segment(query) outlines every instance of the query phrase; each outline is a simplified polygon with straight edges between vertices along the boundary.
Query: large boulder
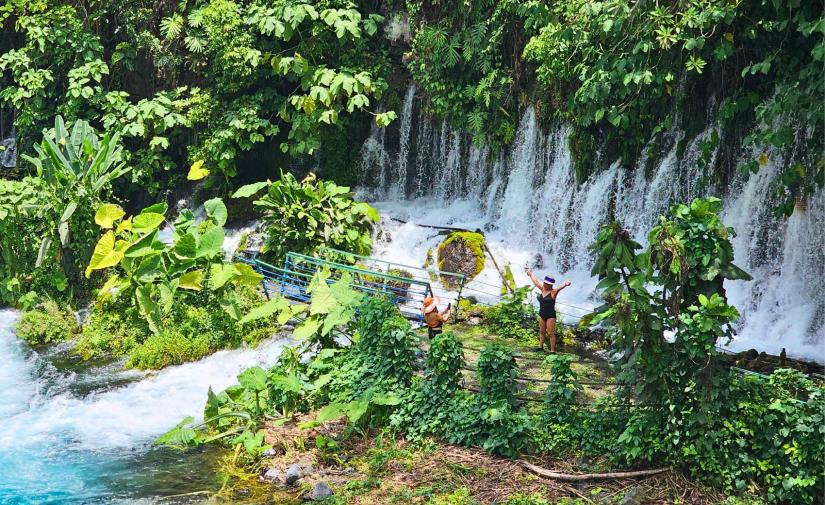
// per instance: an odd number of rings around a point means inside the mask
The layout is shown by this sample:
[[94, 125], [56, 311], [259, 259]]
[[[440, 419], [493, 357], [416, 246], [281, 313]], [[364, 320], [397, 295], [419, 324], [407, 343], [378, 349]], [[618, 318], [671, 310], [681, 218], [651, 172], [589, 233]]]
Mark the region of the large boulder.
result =
[[[438, 248], [438, 268], [442, 271], [464, 274], [467, 281], [472, 280], [483, 270], [485, 262], [485, 255], [484, 248], [485, 240], [483, 234], [475, 232], [460, 232], [451, 232]], [[450, 276], [442, 275], [441, 281], [446, 286], [453, 289], [458, 287], [457, 278]]]

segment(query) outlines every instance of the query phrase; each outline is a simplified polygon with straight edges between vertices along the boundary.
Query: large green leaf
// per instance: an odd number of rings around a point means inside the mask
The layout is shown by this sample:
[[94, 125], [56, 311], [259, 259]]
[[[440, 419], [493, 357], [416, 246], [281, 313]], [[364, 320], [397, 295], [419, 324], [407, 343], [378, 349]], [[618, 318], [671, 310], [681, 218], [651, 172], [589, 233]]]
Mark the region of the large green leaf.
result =
[[322, 321], [313, 318], [309, 318], [304, 321], [294, 329], [293, 336], [296, 340], [306, 340], [314, 336], [321, 326], [322, 325]]
[[248, 184], [237, 189], [231, 196], [233, 199], [238, 198], [243, 198], [252, 196], [257, 193], [263, 188], [269, 185], [270, 181], [255, 182], [257, 183]]
[[255, 287], [263, 280], [263, 276], [259, 273], [255, 271], [253, 267], [248, 264], [238, 262], [233, 264], [238, 272], [238, 276], [235, 280], [236, 283], [248, 286]]
[[215, 263], [210, 266], [210, 276], [209, 289], [216, 290], [222, 287], [228, 282], [239, 275], [237, 268], [232, 263]]
[[146, 212], [134, 216], [132, 222], [132, 230], [137, 233], [147, 233], [152, 231], [159, 227], [164, 221], [164, 215], [162, 214], [151, 212]]
[[147, 255], [156, 253], [162, 249], [163, 249], [163, 245], [157, 238], [157, 231], [153, 231], [130, 245], [128, 249], [124, 252], [125, 257], [134, 258], [142, 257]]
[[161, 320], [160, 315], [160, 308], [154, 300], [153, 297], [154, 292], [152, 284], [146, 284], [138, 287], [135, 291], [135, 295], [140, 312], [146, 319], [150, 329], [155, 334], [160, 333]]
[[264, 391], [267, 387], [267, 374], [262, 368], [255, 366], [246, 369], [237, 376], [240, 385], [247, 389], [255, 391]]
[[215, 227], [210, 229], [202, 235], [198, 244], [196, 257], [201, 258], [211, 258], [221, 252], [225, 236], [224, 235], [224, 231], [222, 227]]
[[220, 304], [222, 308], [232, 319], [236, 321], [240, 320], [242, 316], [237, 298], [233, 295], [231, 296], [226, 296], [220, 300]]
[[226, 222], [228, 213], [225, 203], [219, 198], [214, 198], [204, 202], [204, 208], [208, 216], [213, 219], [218, 227], [222, 227]]
[[198, 432], [191, 426], [194, 422], [194, 418], [190, 416], [185, 418], [173, 428], [156, 439], [154, 443], [158, 445], [165, 445], [175, 447], [185, 447], [196, 443], [198, 439]]
[[271, 316], [277, 312], [283, 311], [289, 307], [288, 301], [282, 297], [277, 297], [269, 300], [263, 304], [250, 310], [251, 311], [239, 320], [240, 324], [245, 324], [251, 321]]
[[322, 423], [333, 420], [339, 418], [344, 415], [344, 410], [345, 406], [339, 403], [334, 402], [321, 409], [318, 413], [315, 419], [315, 423]]
[[132, 275], [141, 283], [146, 283], [154, 281], [161, 276], [165, 275], [165, 269], [162, 263], [160, 254], [156, 254], [144, 257], [140, 262]]
[[297, 376], [293, 373], [288, 375], [274, 374], [270, 377], [270, 382], [279, 389], [286, 392], [296, 393], [300, 393], [304, 388], [303, 384]]
[[320, 282], [315, 285], [312, 294], [310, 309], [310, 315], [326, 314], [333, 310], [336, 305], [336, 299], [330, 287], [324, 282]]
[[50, 237], [44, 237], [41, 241], [40, 246], [38, 251], [38, 255], [35, 263], [35, 267], [38, 268], [41, 266], [48, 252], [52, 242]]
[[95, 214], [95, 222], [102, 228], [107, 229], [111, 229], [117, 221], [119, 221], [125, 214], [125, 212], [119, 205], [107, 203], [99, 206]]
[[197, 256], [198, 240], [192, 232], [187, 232], [177, 240], [174, 246], [174, 254], [180, 259], [193, 259]]
[[124, 253], [115, 249], [115, 238], [114, 233], [110, 230], [103, 235], [96, 245], [88, 266], [85, 272], [85, 276], [89, 278], [92, 271], [112, 267], [118, 264], [124, 258]]
[[203, 288], [203, 283], [204, 273], [202, 269], [197, 269], [183, 274], [179, 279], [179, 287], [183, 289], [199, 291]]
[[179, 284], [179, 279], [174, 279], [172, 280], [163, 282], [158, 285], [159, 301], [163, 311], [167, 311], [171, 309], [174, 300], [174, 296]]

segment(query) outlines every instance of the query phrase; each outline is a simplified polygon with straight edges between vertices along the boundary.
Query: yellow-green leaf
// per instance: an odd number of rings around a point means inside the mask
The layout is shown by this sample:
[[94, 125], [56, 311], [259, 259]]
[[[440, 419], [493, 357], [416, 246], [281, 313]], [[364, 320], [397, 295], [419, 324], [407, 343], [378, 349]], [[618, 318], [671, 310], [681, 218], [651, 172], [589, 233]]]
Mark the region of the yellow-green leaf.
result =
[[123, 251], [115, 249], [115, 234], [110, 230], [102, 236], [96, 245], [89, 264], [86, 269], [85, 274], [88, 279], [92, 271], [111, 267], [117, 265], [124, 257]]
[[138, 233], [147, 233], [159, 227], [164, 222], [164, 218], [163, 214], [151, 212], [138, 214], [132, 218], [132, 230]]
[[179, 279], [179, 287], [183, 289], [196, 290], [194, 291], [201, 290], [203, 287], [202, 280], [203, 282], [204, 273], [202, 269], [198, 269], [186, 273], [182, 275]]
[[95, 221], [101, 228], [110, 229], [114, 226], [114, 223], [121, 219], [126, 214], [121, 207], [115, 204], [111, 204], [107, 203], [100, 206], [97, 210], [95, 216]]
[[228, 263], [213, 263], [210, 268], [210, 280], [209, 287], [214, 290], [219, 289], [225, 285], [230, 280], [238, 275], [238, 271], [234, 264]]
[[132, 230], [132, 218], [130, 217], [124, 220], [123, 220], [119, 223], [116, 231], [119, 233]]
[[263, 279], [262, 275], [254, 270], [254, 268], [248, 264], [236, 262], [234, 265], [239, 275], [235, 280], [236, 283], [253, 287], [257, 286]]
[[203, 167], [205, 161], [201, 160], [197, 160], [190, 168], [186, 179], [194, 181], [199, 180], [204, 178], [209, 175], [209, 170]]

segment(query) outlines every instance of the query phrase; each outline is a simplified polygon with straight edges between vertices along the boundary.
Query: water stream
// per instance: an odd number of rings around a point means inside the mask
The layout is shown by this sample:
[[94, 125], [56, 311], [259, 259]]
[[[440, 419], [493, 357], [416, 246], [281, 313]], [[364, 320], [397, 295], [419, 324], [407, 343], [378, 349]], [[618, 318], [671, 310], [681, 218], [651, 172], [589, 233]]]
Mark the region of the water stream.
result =
[[[395, 136], [376, 128], [362, 147], [361, 180], [375, 182], [359, 191], [383, 212], [381, 241], [376, 245], [377, 256], [409, 265], [423, 265], [427, 249], [436, 247], [441, 238], [434, 230], [385, 219], [393, 217], [424, 224], [444, 225], [483, 230], [499, 263], [511, 263], [518, 283], [528, 283], [522, 267], [529, 264], [538, 271], [573, 281], [573, 286], [559, 298], [566, 316], [571, 322], [599, 302], [594, 293], [596, 281], [589, 273], [594, 259], [589, 249], [601, 224], [615, 217], [643, 244], [647, 231], [672, 203], [707, 195], [720, 196], [724, 203], [723, 220], [735, 229], [736, 263], [753, 275], [755, 280], [726, 282], [728, 296], [742, 314], [737, 337], [728, 347], [735, 350], [751, 348], [778, 354], [785, 347], [790, 355], [822, 361], [825, 357], [825, 224], [825, 192], [820, 191], [788, 219], [772, 216], [773, 200], [767, 183], [780, 168], [773, 162], [782, 158], [769, 155], [769, 163], [750, 179], [736, 176], [728, 187], [718, 188], [705, 184], [699, 162], [699, 144], [710, 134], [714, 121], [708, 119], [708, 129], [686, 143], [682, 153], [678, 147], [686, 135], [677, 126], [664, 137], [667, 148], [654, 168], [646, 173], [644, 166], [626, 167], [618, 160], [580, 185], [575, 182], [567, 139], [570, 129], [562, 123], [546, 131], [539, 126], [534, 110], [528, 107], [522, 116], [514, 143], [509, 150], [494, 157], [487, 149], [474, 146], [471, 137], [425, 115], [414, 98], [415, 87], [408, 89]], [[499, 276], [489, 263], [467, 294], [492, 297], [498, 292]]]
[[152, 374], [123, 370], [121, 362], [89, 364], [71, 357], [69, 346], [58, 346], [36, 353], [12, 333], [17, 311], [1, 310], [0, 318], [0, 427], [0, 504], [154, 503], [157, 497], [216, 488], [213, 451], [190, 451], [183, 453], [153, 446], [152, 441], [188, 415], [200, 418], [208, 389], [221, 390], [235, 382], [237, 374], [247, 366], [273, 364], [286, 341], [273, 338], [252, 349], [221, 351], [200, 361], [168, 368]]

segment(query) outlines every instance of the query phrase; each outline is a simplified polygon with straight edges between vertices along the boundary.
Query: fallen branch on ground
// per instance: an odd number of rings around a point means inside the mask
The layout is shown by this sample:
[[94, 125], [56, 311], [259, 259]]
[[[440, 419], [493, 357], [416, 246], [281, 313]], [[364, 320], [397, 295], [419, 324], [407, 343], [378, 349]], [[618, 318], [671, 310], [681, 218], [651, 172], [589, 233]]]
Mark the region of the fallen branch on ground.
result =
[[670, 467], [647, 470], [619, 472], [584, 474], [570, 474], [551, 471], [537, 466], [522, 460], [517, 461], [526, 469], [540, 476], [557, 480], [575, 482], [591, 480], [597, 480], [616, 479], [640, 477], [658, 474], [670, 470]]

